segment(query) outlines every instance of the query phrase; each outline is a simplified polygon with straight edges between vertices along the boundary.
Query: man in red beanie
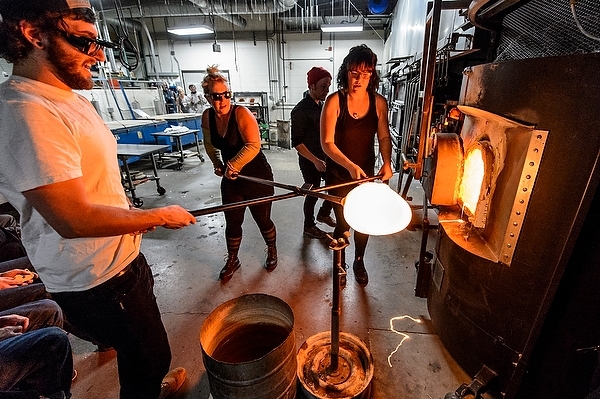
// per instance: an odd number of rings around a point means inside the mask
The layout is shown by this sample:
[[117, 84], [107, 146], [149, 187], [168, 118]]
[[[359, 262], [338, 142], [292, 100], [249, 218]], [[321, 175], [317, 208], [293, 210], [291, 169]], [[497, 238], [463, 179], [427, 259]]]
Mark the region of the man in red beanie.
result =
[[[320, 142], [320, 117], [323, 103], [328, 93], [332, 78], [331, 74], [322, 67], [314, 67], [307, 72], [308, 94], [291, 110], [291, 124], [292, 144], [298, 152], [299, 164], [305, 183], [311, 184], [313, 188], [320, 187], [325, 171], [325, 157]], [[326, 237], [326, 233], [316, 226], [314, 215], [314, 210], [318, 197], [306, 196], [303, 204], [304, 220], [304, 234], [310, 237], [320, 239]], [[317, 221], [335, 228], [336, 222], [330, 215], [333, 206], [328, 200], [323, 202], [317, 214]]]

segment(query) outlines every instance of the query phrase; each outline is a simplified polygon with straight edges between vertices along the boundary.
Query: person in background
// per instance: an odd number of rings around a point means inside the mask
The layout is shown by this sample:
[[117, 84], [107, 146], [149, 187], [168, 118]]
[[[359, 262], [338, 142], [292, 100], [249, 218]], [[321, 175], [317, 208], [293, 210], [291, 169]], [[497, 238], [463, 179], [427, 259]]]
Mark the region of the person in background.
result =
[[[388, 111], [386, 99], [376, 92], [379, 82], [379, 78], [375, 70], [378, 58], [365, 44], [352, 47], [340, 66], [337, 77], [338, 91], [330, 95], [325, 102], [321, 118], [321, 142], [324, 152], [328, 156], [326, 170], [326, 184], [333, 185], [367, 177], [374, 176], [375, 160], [375, 137], [377, 137], [380, 155], [383, 163], [378, 173], [383, 181], [387, 181], [392, 177], [391, 156], [392, 147], [388, 123]], [[364, 255], [368, 240], [368, 235], [355, 231], [354, 236], [355, 256], [353, 264], [353, 270], [356, 281], [362, 285], [368, 284], [368, 276], [364, 262]], [[345, 232], [349, 230], [349, 226], [344, 218], [342, 206], [335, 204], [334, 209], [337, 220], [337, 226], [334, 232], [334, 238], [341, 238]], [[355, 186], [351, 185], [329, 190], [329, 194], [345, 197]]]
[[[222, 177], [221, 186], [222, 204], [229, 204], [241, 201], [274, 195], [274, 187], [235, 177], [239, 174], [273, 181], [272, 169], [261, 149], [259, 127], [256, 119], [247, 107], [231, 104], [231, 93], [226, 77], [221, 74], [216, 66], [209, 66], [202, 83], [203, 91], [211, 107], [205, 110], [202, 116], [202, 127], [206, 151], [213, 164], [215, 174]], [[225, 233], [228, 256], [225, 265], [220, 272], [219, 279], [227, 282], [241, 265], [238, 257], [238, 253], [242, 238], [242, 227], [245, 211], [244, 207], [225, 211], [226, 228]], [[258, 226], [267, 246], [266, 271], [273, 271], [277, 265], [276, 228], [271, 218], [271, 202], [249, 206], [251, 214]]]
[[196, 113], [200, 113], [203, 111], [206, 100], [201, 96], [197, 93], [197, 88], [194, 84], [190, 84], [189, 87], [190, 93], [186, 98], [186, 102], [188, 106], [188, 112]]
[[[298, 152], [298, 162], [305, 183], [309, 184], [314, 188], [320, 187], [325, 174], [325, 158], [320, 141], [320, 119], [323, 102], [327, 96], [332, 78], [330, 73], [322, 67], [314, 67], [307, 72], [308, 94], [291, 110], [291, 128], [292, 144]], [[309, 237], [321, 239], [326, 237], [326, 233], [315, 225], [314, 210], [318, 197], [305, 196], [303, 207], [304, 219], [303, 233]], [[332, 208], [332, 202], [324, 200], [317, 214], [317, 221], [335, 228], [336, 222], [330, 215]]]
[[183, 113], [187, 112], [187, 107], [185, 89], [179, 86], [175, 86], [176, 94], [176, 112], [179, 113]]
[[121, 399], [152, 399], [167, 397], [179, 389], [185, 379], [185, 369], [178, 368], [170, 372], [171, 353], [167, 335], [153, 291], [152, 271], [140, 250], [142, 234], [157, 228], [178, 229], [196, 222], [194, 216], [178, 205], [144, 210], [131, 207], [123, 188], [116, 153], [117, 145], [112, 134], [89, 101], [72, 90], [90, 90], [93, 86], [91, 67], [105, 60], [104, 47], [119, 47], [98, 39], [94, 13], [88, 0], [0, 0], [0, 56], [13, 64], [13, 74], [0, 87], [0, 192], [20, 215], [21, 238], [29, 258], [39, 276], [72, 325], [98, 342], [117, 351]]
[[0, 312], [0, 399], [66, 399], [71, 397], [70, 389], [74, 373], [73, 366], [73, 358], [70, 344], [67, 334], [62, 330], [63, 322], [63, 315], [61, 309], [55, 302], [47, 299], [29, 303]]
[[163, 82], [162, 86], [163, 96], [165, 102], [166, 112], [167, 114], [176, 113], [177, 111], [177, 98], [178, 92], [177, 94], [176, 86], [172, 86], [167, 82]]

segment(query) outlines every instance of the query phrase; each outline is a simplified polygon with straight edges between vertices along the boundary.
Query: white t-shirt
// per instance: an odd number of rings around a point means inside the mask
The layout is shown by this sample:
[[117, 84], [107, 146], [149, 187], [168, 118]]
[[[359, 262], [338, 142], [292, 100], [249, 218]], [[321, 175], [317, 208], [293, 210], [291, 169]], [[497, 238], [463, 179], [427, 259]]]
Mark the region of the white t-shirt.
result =
[[[36, 81], [20, 77], [12, 76], [0, 85], [0, 193], [19, 211], [22, 238], [29, 257], [49, 292], [82, 291], [103, 283], [115, 275], [138, 256], [141, 240], [141, 235], [127, 235], [110, 237], [65, 239], [60, 236], [41, 216], [23, 196], [22, 192], [42, 186], [82, 177], [87, 198], [94, 203], [127, 209], [129, 205], [122, 184], [116, 153], [116, 140], [88, 100], [78, 94]], [[64, 192], [64, 201], [69, 202], [69, 192]]]

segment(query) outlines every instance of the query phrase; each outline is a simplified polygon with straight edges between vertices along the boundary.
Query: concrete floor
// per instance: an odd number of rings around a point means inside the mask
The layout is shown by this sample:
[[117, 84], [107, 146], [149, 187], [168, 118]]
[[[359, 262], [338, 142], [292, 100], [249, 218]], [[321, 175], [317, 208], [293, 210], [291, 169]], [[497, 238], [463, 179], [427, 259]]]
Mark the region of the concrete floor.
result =
[[[153, 269], [156, 283], [155, 292], [169, 336], [173, 356], [172, 367], [182, 366], [188, 370], [188, 378], [177, 398], [206, 399], [210, 395], [207, 375], [203, 364], [199, 336], [200, 327], [208, 315], [222, 303], [245, 294], [264, 293], [281, 298], [292, 308], [295, 318], [294, 328], [297, 348], [315, 333], [331, 330], [332, 286], [332, 253], [326, 242], [308, 238], [302, 235], [302, 196], [273, 203], [272, 217], [277, 227], [279, 262], [277, 269], [268, 274], [262, 267], [265, 257], [264, 243], [254, 222], [247, 211], [240, 257], [242, 266], [225, 285], [217, 278], [225, 259], [224, 218], [222, 213], [200, 217], [196, 225], [177, 231], [159, 229], [144, 236], [142, 249]], [[415, 262], [418, 258], [422, 232], [418, 227], [415, 232], [406, 230], [390, 236], [371, 237], [364, 260], [371, 282], [364, 288], [357, 284], [350, 269], [347, 287], [342, 291], [340, 329], [361, 339], [370, 350], [374, 362], [374, 376], [372, 382], [372, 399], [440, 399], [463, 383], [471, 381], [442, 346], [430, 322], [425, 299], [414, 297], [416, 275]], [[161, 183], [167, 191], [164, 196], [158, 196], [154, 181], [138, 186], [137, 193], [144, 201], [143, 209], [177, 203], [190, 211], [220, 205], [219, 178], [215, 176], [209, 160], [203, 163], [196, 157], [186, 158], [183, 170], [159, 169]], [[73, 398], [117, 399], [119, 390], [114, 351], [96, 352], [93, 344], [71, 337], [78, 376], [73, 385]], [[298, 167], [296, 151], [273, 147], [264, 150], [273, 168], [276, 182], [301, 186], [302, 180]], [[414, 182], [409, 193], [414, 198], [412, 204], [421, 204], [422, 190], [419, 182]], [[133, 164], [132, 169], [148, 171], [150, 163], [142, 161]], [[431, 231], [427, 246], [433, 250], [436, 233]], [[413, 222], [419, 223], [423, 211], [413, 211]], [[395, 189], [398, 177], [397, 173], [389, 184]], [[352, 243], [346, 252], [352, 260], [353, 248]], [[436, 223], [434, 211], [430, 211], [431, 222]], [[276, 189], [277, 194], [287, 191]]]

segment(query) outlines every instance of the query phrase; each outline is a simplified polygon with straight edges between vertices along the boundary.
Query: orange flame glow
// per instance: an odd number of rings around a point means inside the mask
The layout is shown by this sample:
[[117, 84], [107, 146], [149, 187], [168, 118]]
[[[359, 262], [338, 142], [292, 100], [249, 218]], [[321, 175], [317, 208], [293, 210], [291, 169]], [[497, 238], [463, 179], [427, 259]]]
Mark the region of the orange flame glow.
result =
[[465, 161], [463, 175], [459, 190], [459, 197], [463, 204], [463, 208], [469, 211], [471, 215], [475, 214], [481, 191], [485, 171], [485, 167], [481, 150], [478, 147], [468, 152]]

